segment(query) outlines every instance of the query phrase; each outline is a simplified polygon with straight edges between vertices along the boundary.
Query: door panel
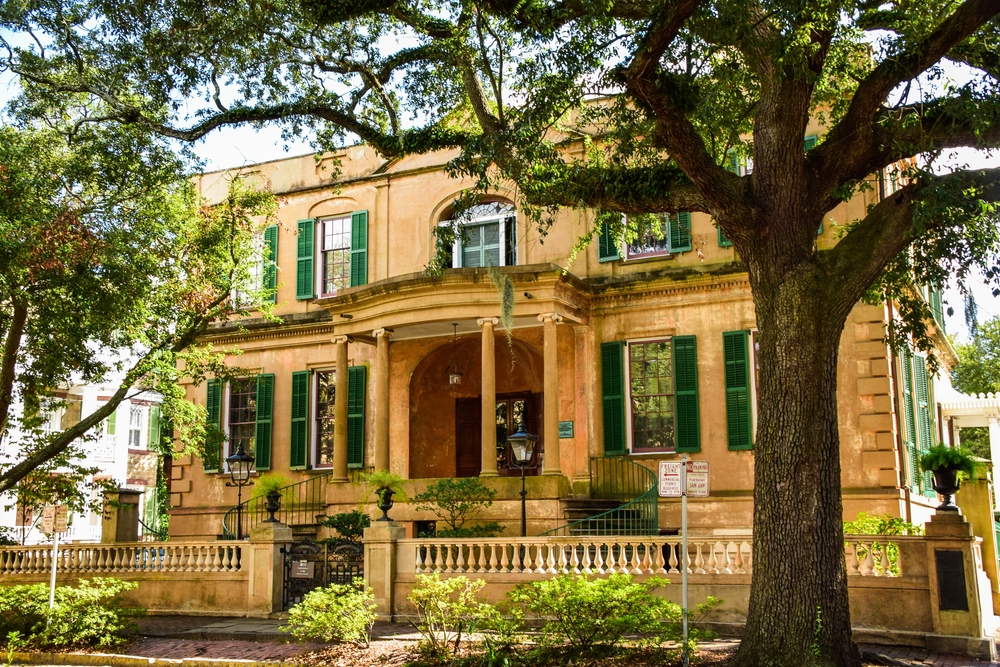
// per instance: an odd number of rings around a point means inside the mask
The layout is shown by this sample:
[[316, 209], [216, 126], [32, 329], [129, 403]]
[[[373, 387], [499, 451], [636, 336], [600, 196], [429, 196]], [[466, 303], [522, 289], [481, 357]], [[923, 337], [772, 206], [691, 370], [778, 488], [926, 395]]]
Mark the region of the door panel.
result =
[[481, 422], [480, 418], [481, 402], [479, 398], [456, 399], [456, 422], [457, 426], [456, 441], [456, 477], [470, 477], [479, 475], [482, 467], [481, 448]]

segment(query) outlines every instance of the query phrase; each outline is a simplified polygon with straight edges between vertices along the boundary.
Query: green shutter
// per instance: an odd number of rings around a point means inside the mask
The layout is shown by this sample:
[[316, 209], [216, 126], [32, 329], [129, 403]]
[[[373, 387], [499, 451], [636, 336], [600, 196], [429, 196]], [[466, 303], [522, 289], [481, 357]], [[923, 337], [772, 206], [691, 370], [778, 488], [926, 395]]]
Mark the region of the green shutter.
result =
[[265, 230], [264, 237], [264, 244], [267, 251], [267, 255], [264, 261], [262, 288], [269, 291], [266, 300], [271, 303], [276, 303], [277, 254], [278, 252], [278, 229], [277, 225], [272, 225]]
[[814, 148], [818, 142], [818, 135], [807, 135], [804, 139], [804, 150], [808, 152]]
[[[914, 381], [917, 410], [917, 425], [919, 440], [919, 449], [921, 453], [926, 452], [933, 444], [933, 424], [930, 411], [929, 386], [926, 361], [922, 355], [914, 355]], [[923, 490], [925, 495], [933, 496], [931, 473], [928, 471], [923, 473]]]
[[350, 287], [367, 284], [368, 280], [368, 251], [367, 247], [368, 235], [368, 211], [353, 212], [351, 219], [351, 243], [350, 266]]
[[272, 423], [274, 384], [274, 374], [262, 374], [257, 376], [256, 399], [256, 424], [254, 453], [255, 459], [255, 469], [260, 470], [267, 470], [271, 469], [272, 447]]
[[726, 154], [725, 169], [737, 175], [740, 175], [740, 160], [735, 150], [730, 149]]
[[690, 212], [681, 212], [674, 215], [670, 215], [668, 221], [668, 227], [670, 251], [672, 253], [687, 251], [692, 250], [691, 231], [691, 216]]
[[726, 416], [728, 449], [733, 450], [752, 449], [748, 346], [746, 331], [723, 332], [725, 378], [726, 400]]
[[112, 411], [107, 420], [107, 435], [115, 435], [116, 429], [116, 422], [117, 408], [113, 411]]
[[314, 241], [315, 219], [298, 220], [297, 256], [296, 271], [296, 298], [300, 300], [311, 299], [314, 295]]
[[348, 370], [348, 413], [347, 417], [348, 437], [348, 466], [354, 468], [364, 467], [364, 438], [367, 368], [363, 366], [350, 366]]
[[604, 456], [619, 456], [625, 454], [624, 391], [623, 358], [623, 342], [608, 342], [601, 344], [601, 374], [604, 432]]
[[618, 245], [611, 232], [610, 226], [606, 223], [602, 223], [600, 233], [598, 238], [599, 256], [599, 261], [604, 262], [617, 260], [620, 258]]
[[917, 464], [917, 449], [916, 426], [914, 407], [913, 384], [913, 374], [911, 356], [908, 348], [904, 347], [901, 351], [899, 356], [902, 373], [902, 398], [903, 436], [909, 468], [909, 479], [911, 491], [919, 494], [921, 485], [919, 470]]
[[818, 228], [817, 232], [817, 236], [821, 235], [823, 232], [824, 226], [822, 221], [821, 221]]
[[309, 399], [309, 383], [310, 375], [309, 371], [292, 372], [291, 421], [290, 454], [290, 469], [306, 469], [308, 464], [308, 449], [309, 431], [308, 427]]
[[160, 423], [160, 410], [159, 406], [151, 406], [148, 427], [148, 434], [147, 447], [152, 448], [159, 449], [161, 436]]
[[717, 225], [718, 239], [718, 243], [719, 247], [730, 247], [734, 244], [726, 237], [721, 228], [721, 226]]
[[220, 380], [208, 380], [207, 385], [207, 393], [206, 406], [207, 412], [206, 439], [203, 460], [203, 465], [205, 472], [219, 472], [220, 466], [222, 440], [221, 425], [221, 420], [223, 384]]
[[940, 290], [934, 286], [929, 286], [928, 291], [928, 302], [937, 325], [943, 332], [944, 329], [944, 315], [941, 294]]
[[687, 336], [673, 336], [672, 341], [674, 369], [676, 452], [700, 452], [700, 438], [697, 370], [696, 338], [692, 335]]

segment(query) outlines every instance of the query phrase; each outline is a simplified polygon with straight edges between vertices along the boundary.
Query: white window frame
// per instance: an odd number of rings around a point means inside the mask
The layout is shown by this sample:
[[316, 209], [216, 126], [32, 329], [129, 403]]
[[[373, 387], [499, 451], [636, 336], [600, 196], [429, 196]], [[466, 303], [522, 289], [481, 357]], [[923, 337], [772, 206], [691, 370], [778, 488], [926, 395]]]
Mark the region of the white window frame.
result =
[[[631, 384], [631, 345], [636, 344], [644, 344], [658, 342], [665, 342], [670, 343], [672, 352], [672, 341], [673, 335], [663, 335], [631, 339], [624, 342], [624, 373], [626, 412], [626, 444], [628, 453], [639, 456], [653, 456], [676, 453], [676, 386], [673, 387], [675, 428], [675, 441], [674, 448], [670, 450], [666, 449], [643, 451], [635, 451], [633, 444], [633, 418]], [[673, 360], [671, 355], [672, 377], [676, 383], [673, 366]]]
[[[506, 257], [507, 220], [513, 219], [515, 232], [517, 221], [517, 212], [514, 206], [500, 202], [485, 202], [481, 205], [499, 204], [508, 208], [509, 212], [499, 212], [488, 215], [469, 218], [452, 219], [439, 223], [439, 227], [455, 225], [459, 227], [483, 226], [495, 222], [499, 222], [500, 251], [499, 256], [500, 261], [498, 266], [507, 266]], [[462, 234], [456, 232], [452, 247], [452, 268], [462, 268]], [[519, 254], [516, 234], [512, 241], [512, 253], [514, 257], [513, 265], [518, 265]]]
[[[326, 216], [315, 221], [314, 238], [314, 293], [319, 297], [335, 296], [338, 291], [324, 292], [324, 273], [325, 269], [323, 244], [324, 236], [323, 232], [325, 223], [340, 220], [346, 221], [348, 242], [347, 248], [348, 256], [348, 262], [350, 262], [350, 252], [353, 241], [352, 232], [352, 213]], [[350, 282], [350, 264], [348, 264], [348, 287]]]
[[[142, 406], [134, 404], [130, 404], [129, 408], [128, 435], [128, 449], [140, 450], [147, 449], [147, 443], [145, 443], [145, 429], [147, 422], [148, 410]], [[139, 416], [137, 429], [133, 429], [132, 418], [133, 410]], [[133, 447], [132, 440], [132, 434], [133, 430], [138, 430], [138, 444]]]
[[264, 265], [265, 240], [263, 231], [254, 235], [253, 240], [254, 247], [253, 252], [255, 256], [253, 265], [250, 270], [250, 274], [247, 279], [247, 283], [252, 286], [249, 290], [238, 287], [234, 287], [231, 292], [231, 299], [237, 307], [244, 307], [251, 304], [251, 300], [247, 298], [247, 292], [253, 290], [261, 290], [263, 287]]

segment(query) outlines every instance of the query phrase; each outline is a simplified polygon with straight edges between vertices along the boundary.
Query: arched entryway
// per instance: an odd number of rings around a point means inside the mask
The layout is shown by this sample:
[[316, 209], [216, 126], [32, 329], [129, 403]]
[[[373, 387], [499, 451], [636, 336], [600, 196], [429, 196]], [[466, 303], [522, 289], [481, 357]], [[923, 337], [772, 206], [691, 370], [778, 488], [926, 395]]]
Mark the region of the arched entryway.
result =
[[[460, 337], [455, 345], [449, 340], [429, 353], [415, 368], [410, 380], [410, 478], [435, 478], [478, 475], [482, 467], [481, 440], [481, 338], [477, 334]], [[542, 421], [543, 359], [535, 342], [516, 337], [509, 342], [501, 332], [496, 336], [495, 349], [497, 413], [490, 416], [497, 420], [498, 471], [501, 475], [513, 474], [507, 462], [506, 433], [516, 427], [516, 420], [524, 415], [529, 432], [541, 435]], [[463, 375], [460, 386], [448, 384], [454, 354]], [[536, 465], [526, 473], [535, 475], [541, 464], [537, 456]], [[544, 451], [544, 443], [539, 442], [539, 455]], [[528, 328], [526, 338], [537, 334]]]

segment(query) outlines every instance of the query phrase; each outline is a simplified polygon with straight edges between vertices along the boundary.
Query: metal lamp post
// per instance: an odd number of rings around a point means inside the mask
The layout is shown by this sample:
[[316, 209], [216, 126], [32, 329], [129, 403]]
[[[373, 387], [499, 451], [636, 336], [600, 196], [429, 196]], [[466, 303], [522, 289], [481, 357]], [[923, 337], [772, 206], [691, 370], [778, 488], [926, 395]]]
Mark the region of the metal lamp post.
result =
[[521, 536], [526, 538], [526, 504], [525, 469], [531, 461], [535, 446], [540, 436], [528, 434], [523, 419], [518, 423], [518, 430], [506, 438], [511, 448], [515, 466], [521, 470]]
[[246, 486], [252, 486], [253, 482], [249, 478], [253, 470], [254, 458], [247, 453], [240, 442], [235, 453], [225, 459], [229, 467], [231, 481], [226, 483], [226, 487], [236, 487], [238, 491], [237, 518], [237, 540], [243, 540], [242, 527], [242, 488]]

